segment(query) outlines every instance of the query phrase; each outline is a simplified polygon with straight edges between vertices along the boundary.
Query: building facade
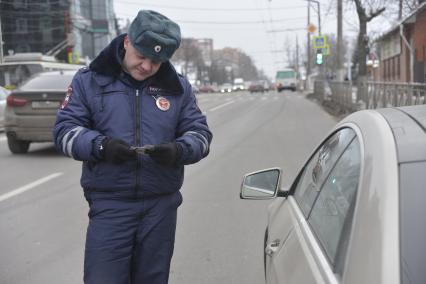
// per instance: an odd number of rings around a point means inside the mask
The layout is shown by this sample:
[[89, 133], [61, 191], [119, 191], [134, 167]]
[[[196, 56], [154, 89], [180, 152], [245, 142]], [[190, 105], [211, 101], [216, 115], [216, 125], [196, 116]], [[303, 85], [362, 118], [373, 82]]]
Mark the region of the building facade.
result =
[[2, 29], [3, 53], [5, 55], [21, 52], [40, 52], [44, 54], [54, 55], [60, 60], [72, 62], [78, 62], [80, 58], [85, 57], [94, 58], [111, 39], [116, 36], [115, 20], [112, 0], [18, 0], [0, 1], [0, 17]]
[[378, 81], [408, 82], [426, 83], [426, 1], [418, 6], [418, 8], [405, 18], [377, 41], [380, 61], [379, 67], [374, 71], [374, 79]]

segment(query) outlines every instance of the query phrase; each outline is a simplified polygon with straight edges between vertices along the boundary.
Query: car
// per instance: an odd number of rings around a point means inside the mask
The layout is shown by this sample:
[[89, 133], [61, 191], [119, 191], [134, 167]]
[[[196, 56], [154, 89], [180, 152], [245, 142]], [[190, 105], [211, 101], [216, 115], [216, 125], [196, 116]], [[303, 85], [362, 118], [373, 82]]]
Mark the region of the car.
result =
[[252, 200], [275, 199], [268, 208], [268, 219], [263, 246], [266, 284], [285, 283], [373, 283], [377, 284], [408, 283], [426, 283], [426, 223], [423, 219], [426, 214], [426, 105], [360, 111], [350, 115], [336, 125], [310, 156], [288, 189], [281, 186], [283, 176], [281, 168], [271, 168], [244, 175], [239, 197]]
[[220, 89], [220, 92], [223, 93], [228, 93], [232, 92], [232, 85], [228, 83], [226, 83], [222, 85]]
[[261, 92], [263, 93], [268, 90], [265, 86], [267, 84], [263, 81], [258, 81], [256, 82], [252, 82], [249, 87], [248, 90], [250, 93]]
[[6, 104], [6, 98], [10, 93], [11, 92], [7, 89], [0, 86], [0, 128], [2, 128], [4, 123], [4, 115]]
[[7, 97], [7, 103], [5, 113], [5, 131], [9, 148], [12, 153], [17, 154], [27, 153], [31, 142], [53, 142], [52, 131], [56, 118], [56, 112], [63, 102], [67, 92], [71, 92], [70, 85], [73, 77], [77, 71], [73, 70], [71, 71], [55, 71], [38, 73], [31, 77], [15, 90]]
[[192, 92], [195, 94], [199, 94], [200, 92], [199, 87], [195, 85], [192, 85]]
[[245, 86], [243, 78], [235, 78], [234, 81], [234, 83], [232, 87], [232, 91], [241, 91], [245, 90]]
[[212, 93], [216, 92], [216, 91], [213, 86], [209, 85], [203, 85], [199, 87], [199, 91], [202, 93]]

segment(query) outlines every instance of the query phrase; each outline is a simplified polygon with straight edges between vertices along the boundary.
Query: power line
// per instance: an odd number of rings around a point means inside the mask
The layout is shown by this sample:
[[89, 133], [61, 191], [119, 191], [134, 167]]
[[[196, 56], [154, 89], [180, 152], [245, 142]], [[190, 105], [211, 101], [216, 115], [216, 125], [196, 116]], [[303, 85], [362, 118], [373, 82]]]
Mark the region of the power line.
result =
[[[143, 5], [148, 6], [171, 9], [182, 10], [206, 11], [236, 11], [241, 12], [252, 11], [267, 10], [267, 9], [245, 8], [206, 8], [200, 7], [180, 6], [176, 6], [162, 5], [147, 3], [143, 3]], [[273, 9], [275, 10], [283, 10], [294, 9], [303, 8], [306, 6], [291, 6], [287, 7], [279, 7]], [[132, 5], [136, 5], [141, 6], [141, 2], [127, 1], [118, 1], [121, 3]]]
[[36, 5], [40, 6], [44, 5], [45, 6], [49, 6], [52, 4], [60, 4], [64, 3], [64, 2], [60, 0], [54, 1], [49, 1], [49, 3], [45, 2], [30, 2], [30, 4], [27, 0], [26, 2], [21, 4], [17, 4], [16, 1], [10, 1], [0, 0], [0, 4], [4, 4], [16, 6], [21, 7], [32, 6], [36, 6]]
[[28, 29], [25, 31], [19, 32], [15, 31], [7, 32], [3, 32], [3, 34], [7, 34], [7, 35], [11, 34], [18, 35], [24, 35], [22, 36], [29, 34], [27, 33], [41, 32], [46, 31], [50, 31], [57, 30], [64, 31], [64, 27], [59, 26], [57, 27], [46, 28], [34, 29]]
[[[263, 24], [266, 22], [264, 21], [233, 21], [229, 22], [209, 21], [198, 21], [184, 20], [172, 19], [175, 21], [179, 23], [196, 24], [209, 24], [220, 25], [227, 24], [225, 25], [242, 24]], [[278, 19], [271, 21], [277, 23], [298, 20], [303, 20], [306, 18], [302, 17], [298, 17], [300, 18], [282, 19]], [[131, 16], [128, 14], [124, 13], [120, 13], [119, 16]]]
[[295, 31], [306, 30], [306, 27], [301, 27], [303, 28], [292, 28], [284, 29], [272, 30], [266, 31], [269, 33], [284, 32], [291, 31]]

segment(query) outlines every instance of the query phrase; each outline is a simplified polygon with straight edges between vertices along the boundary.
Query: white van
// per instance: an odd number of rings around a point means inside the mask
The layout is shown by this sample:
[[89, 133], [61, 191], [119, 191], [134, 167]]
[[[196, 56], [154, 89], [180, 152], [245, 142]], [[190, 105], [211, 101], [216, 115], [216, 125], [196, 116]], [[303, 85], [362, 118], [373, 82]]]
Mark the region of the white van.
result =
[[297, 75], [294, 69], [293, 69], [287, 68], [289, 69], [284, 69], [277, 71], [276, 76], [276, 89], [280, 92], [285, 89], [289, 89], [293, 91], [296, 91], [297, 81]]

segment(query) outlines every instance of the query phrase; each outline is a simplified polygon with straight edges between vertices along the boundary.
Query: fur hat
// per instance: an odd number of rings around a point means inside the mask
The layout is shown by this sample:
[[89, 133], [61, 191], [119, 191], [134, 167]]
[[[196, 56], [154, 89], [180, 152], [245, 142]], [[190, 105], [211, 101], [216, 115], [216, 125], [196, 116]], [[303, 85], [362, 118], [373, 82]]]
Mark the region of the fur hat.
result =
[[149, 10], [141, 10], [131, 24], [128, 31], [128, 36], [131, 43], [136, 50], [143, 55], [153, 60], [160, 62], [164, 62], [170, 59], [180, 44], [181, 40], [181, 35], [179, 26], [174, 22], [160, 13]]

